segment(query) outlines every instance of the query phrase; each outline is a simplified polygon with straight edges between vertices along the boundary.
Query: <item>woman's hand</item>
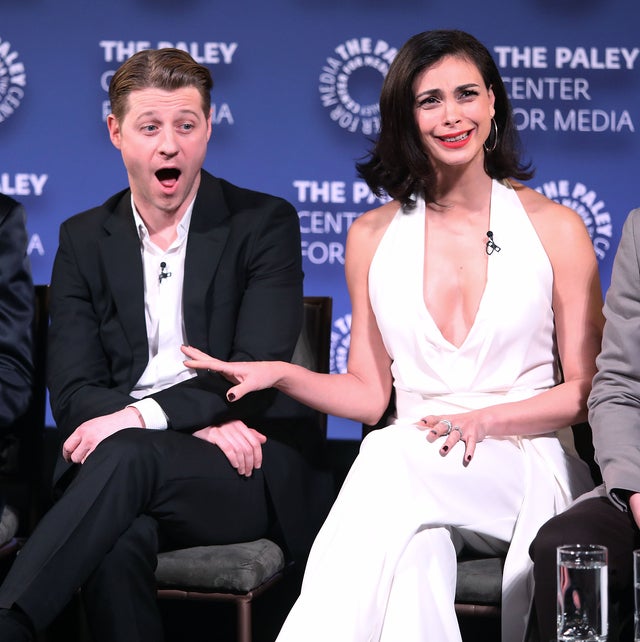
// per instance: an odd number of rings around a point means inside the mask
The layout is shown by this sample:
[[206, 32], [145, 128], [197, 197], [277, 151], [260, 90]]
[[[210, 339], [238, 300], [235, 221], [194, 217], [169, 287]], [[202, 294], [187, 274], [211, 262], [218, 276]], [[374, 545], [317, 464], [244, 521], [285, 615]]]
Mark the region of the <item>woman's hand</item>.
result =
[[472, 461], [477, 443], [483, 441], [487, 434], [482, 421], [478, 420], [477, 412], [438, 416], [431, 415], [423, 418], [416, 425], [422, 430], [427, 430], [427, 440], [432, 443], [441, 436], [446, 438], [440, 450], [441, 456], [446, 456], [459, 441], [464, 441], [465, 447], [463, 465], [466, 466]]
[[272, 362], [268, 361], [258, 362], [226, 362], [212, 357], [194, 347], [182, 345], [181, 350], [189, 359], [184, 362], [188, 368], [203, 369], [219, 373], [230, 382], [235, 385], [227, 391], [227, 399], [232, 402], [239, 399], [250, 392], [274, 387], [280, 377], [280, 368], [281, 362]]

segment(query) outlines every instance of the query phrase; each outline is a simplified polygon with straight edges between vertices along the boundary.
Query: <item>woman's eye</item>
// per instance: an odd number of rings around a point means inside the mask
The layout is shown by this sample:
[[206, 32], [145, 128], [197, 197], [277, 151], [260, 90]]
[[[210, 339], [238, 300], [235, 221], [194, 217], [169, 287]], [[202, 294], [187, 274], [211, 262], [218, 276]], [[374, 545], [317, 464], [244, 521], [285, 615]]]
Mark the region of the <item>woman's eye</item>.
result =
[[437, 103], [437, 99], [435, 97], [432, 96], [428, 97], [422, 98], [417, 101], [417, 107], [420, 108], [426, 108], [431, 106]]

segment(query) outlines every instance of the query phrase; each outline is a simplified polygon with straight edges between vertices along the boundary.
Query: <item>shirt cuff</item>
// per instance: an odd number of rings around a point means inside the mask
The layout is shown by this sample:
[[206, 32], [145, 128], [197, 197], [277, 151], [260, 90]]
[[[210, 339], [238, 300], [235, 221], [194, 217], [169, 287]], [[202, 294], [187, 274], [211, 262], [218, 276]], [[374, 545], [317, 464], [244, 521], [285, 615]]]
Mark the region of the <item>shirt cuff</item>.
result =
[[626, 489], [613, 488], [610, 493], [610, 497], [619, 508], [626, 512], [630, 510], [629, 505], [629, 500], [632, 494], [635, 494], [635, 491], [631, 491]]
[[153, 399], [149, 398], [145, 398], [128, 405], [128, 407], [133, 407], [140, 413], [145, 424], [145, 428], [155, 430], [164, 430], [168, 428], [168, 419], [159, 404]]

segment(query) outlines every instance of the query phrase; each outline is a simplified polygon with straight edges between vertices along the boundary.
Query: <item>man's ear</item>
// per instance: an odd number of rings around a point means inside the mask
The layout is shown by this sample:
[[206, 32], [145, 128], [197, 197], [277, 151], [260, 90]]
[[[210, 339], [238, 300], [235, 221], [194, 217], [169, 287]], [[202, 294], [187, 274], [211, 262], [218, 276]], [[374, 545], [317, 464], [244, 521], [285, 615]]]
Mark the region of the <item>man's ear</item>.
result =
[[208, 115], [207, 122], [207, 142], [210, 140], [212, 131], [212, 120], [213, 108], [211, 108]]
[[120, 149], [120, 124], [116, 117], [112, 114], [109, 114], [107, 118], [107, 125], [111, 141], [114, 146], [118, 149]]

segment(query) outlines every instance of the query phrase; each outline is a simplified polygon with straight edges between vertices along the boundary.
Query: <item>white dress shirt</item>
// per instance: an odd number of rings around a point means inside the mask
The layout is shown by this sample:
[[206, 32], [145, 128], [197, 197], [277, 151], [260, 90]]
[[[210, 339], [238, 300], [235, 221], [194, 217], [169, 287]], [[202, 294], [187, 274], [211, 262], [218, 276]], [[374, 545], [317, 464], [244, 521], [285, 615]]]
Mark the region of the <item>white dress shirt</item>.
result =
[[177, 238], [165, 252], [150, 240], [147, 228], [136, 208], [132, 197], [132, 209], [140, 240], [144, 277], [145, 317], [149, 351], [149, 360], [146, 368], [130, 394], [140, 400], [130, 405], [139, 411], [147, 429], [166, 429], [168, 425], [167, 417], [158, 403], [153, 399], [144, 397], [197, 375], [195, 371], [184, 366], [185, 357], [179, 348], [186, 343], [182, 301], [187, 236], [194, 202], [192, 201], [177, 227]]

